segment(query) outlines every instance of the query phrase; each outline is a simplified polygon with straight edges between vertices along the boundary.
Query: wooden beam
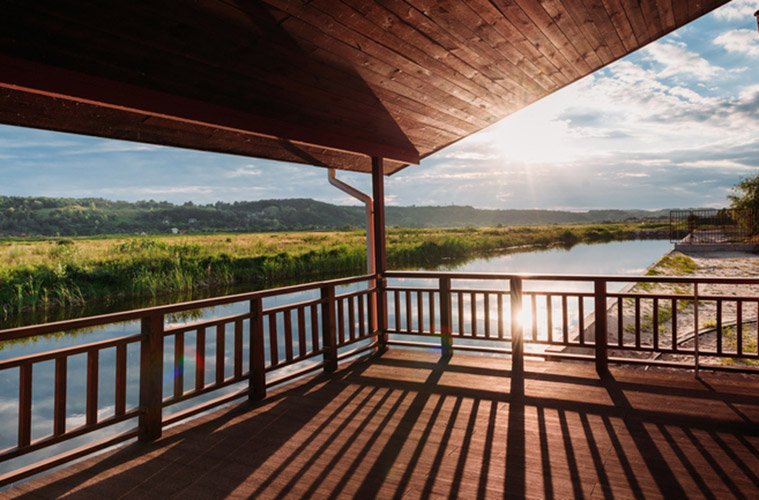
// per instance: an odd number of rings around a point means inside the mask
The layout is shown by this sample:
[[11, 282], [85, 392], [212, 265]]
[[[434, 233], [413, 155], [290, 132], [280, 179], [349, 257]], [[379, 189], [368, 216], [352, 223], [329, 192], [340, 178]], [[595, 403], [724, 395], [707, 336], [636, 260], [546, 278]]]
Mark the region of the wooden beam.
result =
[[377, 293], [377, 328], [379, 333], [378, 337], [381, 349], [385, 349], [387, 345], [387, 324], [388, 320], [387, 313], [387, 302], [385, 274], [387, 270], [385, 228], [385, 217], [383, 165], [383, 159], [378, 157], [372, 157], [372, 180], [374, 211], [374, 244], [375, 272], [378, 277], [376, 281]]
[[138, 112], [179, 122], [208, 126], [219, 129], [290, 141], [306, 145], [313, 145], [335, 150], [383, 157], [407, 163], [419, 164], [420, 153], [412, 147], [405, 148], [395, 145], [374, 143], [361, 139], [309, 128], [296, 124], [214, 104], [89, 75], [0, 54], [1, 79], [0, 88], [7, 88], [50, 97], [126, 111]]

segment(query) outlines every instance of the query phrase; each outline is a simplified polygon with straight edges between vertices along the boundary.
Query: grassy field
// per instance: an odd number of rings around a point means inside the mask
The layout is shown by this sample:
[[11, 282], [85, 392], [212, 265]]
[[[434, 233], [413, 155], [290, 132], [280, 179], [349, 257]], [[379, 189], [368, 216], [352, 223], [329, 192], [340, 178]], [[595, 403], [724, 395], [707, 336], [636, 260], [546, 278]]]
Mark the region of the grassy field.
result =
[[[82, 238], [8, 239], [0, 241], [0, 303], [5, 317], [21, 310], [64, 307], [90, 301], [103, 301], [126, 296], [150, 296], [241, 283], [265, 284], [272, 281], [296, 277], [306, 282], [316, 276], [338, 272], [362, 273], [365, 265], [365, 243], [363, 230], [342, 232], [309, 232], [164, 236], [127, 238], [121, 237]], [[483, 253], [504, 252], [518, 247], [563, 245], [568, 246], [581, 242], [595, 242], [630, 239], [639, 231], [661, 229], [644, 225], [613, 224], [588, 226], [525, 226], [500, 228], [426, 229], [389, 229], [387, 235], [389, 268], [433, 267], [451, 259], [466, 259]]]

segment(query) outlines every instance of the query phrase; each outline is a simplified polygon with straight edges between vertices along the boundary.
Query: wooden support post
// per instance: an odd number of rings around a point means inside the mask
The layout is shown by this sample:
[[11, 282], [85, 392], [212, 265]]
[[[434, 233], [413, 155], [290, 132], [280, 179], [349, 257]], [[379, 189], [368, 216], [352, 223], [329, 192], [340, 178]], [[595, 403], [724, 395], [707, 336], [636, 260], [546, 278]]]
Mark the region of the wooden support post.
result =
[[439, 286], [441, 333], [441, 340], [442, 356], [449, 357], [453, 354], [452, 343], [452, 312], [451, 289], [451, 279], [448, 277], [441, 277], [439, 280]]
[[599, 375], [605, 375], [608, 371], [608, 342], [607, 297], [606, 281], [599, 278], [594, 281], [594, 298], [595, 332], [595, 356], [596, 370]]
[[512, 362], [512, 371], [517, 372], [523, 370], [524, 360], [523, 328], [522, 319], [522, 279], [518, 277], [512, 277], [510, 280], [510, 302], [511, 324]]
[[[699, 357], [700, 344], [699, 319], [699, 289], [698, 284], [696, 281], [693, 285], [694, 301], [694, 366], [696, 378], [699, 374], [700, 362]], [[736, 333], [741, 328], [741, 324], [736, 324]]]
[[139, 438], [140, 441], [153, 441], [161, 438], [162, 428], [162, 403], [164, 319], [163, 314], [155, 313], [142, 319], [141, 330], [143, 337], [141, 344], [140, 363], [140, 407], [139, 426], [142, 431]]
[[250, 372], [249, 387], [250, 391], [249, 396], [249, 400], [263, 400], [266, 396], [265, 356], [264, 339], [263, 314], [262, 298], [255, 298], [250, 301], [250, 309], [251, 313], [250, 324], [249, 354]]
[[385, 274], [387, 269], [386, 256], [385, 224], [384, 179], [383, 159], [378, 157], [372, 157], [372, 180], [374, 211], [374, 249], [377, 297], [376, 312], [377, 327], [380, 350], [386, 350], [388, 337], [387, 331], [388, 327], [386, 284]]
[[337, 340], [336, 329], [335, 306], [335, 289], [332, 284], [321, 289], [321, 297], [324, 302], [322, 304], [322, 340], [324, 352], [324, 371], [328, 373], [332, 373], [336, 371], [338, 366], [337, 353]]

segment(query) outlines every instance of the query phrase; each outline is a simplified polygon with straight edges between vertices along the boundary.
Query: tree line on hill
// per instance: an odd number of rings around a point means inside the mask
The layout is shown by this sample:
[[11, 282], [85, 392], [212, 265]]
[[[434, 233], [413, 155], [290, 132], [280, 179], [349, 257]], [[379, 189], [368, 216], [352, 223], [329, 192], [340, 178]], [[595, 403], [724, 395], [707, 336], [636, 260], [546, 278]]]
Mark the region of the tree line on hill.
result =
[[[200, 205], [189, 202], [179, 205], [166, 202], [146, 201], [130, 202], [91, 198], [10, 197], [0, 195], [0, 236], [83, 236], [117, 234], [149, 234], [219, 232], [258, 232], [363, 228], [365, 223], [364, 207], [358, 206], [339, 206], [308, 199], [291, 199], [227, 202]], [[386, 210], [386, 221], [389, 226], [417, 228], [464, 227], [595, 223], [668, 218], [669, 210], [648, 211], [642, 210], [593, 210], [586, 212], [574, 212], [543, 210], [490, 210], [451, 205], [410, 207], [388, 206]]]

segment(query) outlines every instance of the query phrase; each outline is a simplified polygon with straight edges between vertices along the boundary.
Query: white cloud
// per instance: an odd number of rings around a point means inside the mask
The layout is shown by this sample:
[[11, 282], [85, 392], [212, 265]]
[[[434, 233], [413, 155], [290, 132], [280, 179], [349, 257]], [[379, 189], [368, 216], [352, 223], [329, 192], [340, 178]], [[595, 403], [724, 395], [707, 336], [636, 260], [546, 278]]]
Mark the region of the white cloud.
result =
[[708, 160], [688, 161], [679, 163], [679, 166], [683, 167], [696, 168], [721, 169], [746, 170], [755, 170], [757, 167], [747, 165], [728, 159], [723, 159], [721, 160]]
[[233, 178], [243, 177], [248, 176], [257, 176], [261, 174], [261, 170], [253, 164], [249, 164], [238, 168], [226, 174], [226, 177]]
[[701, 80], [706, 80], [719, 75], [723, 68], [712, 65], [705, 59], [698, 54], [687, 49], [687, 45], [683, 42], [671, 41], [659, 41], [648, 46], [644, 50], [649, 59], [663, 66], [663, 69], [657, 74], [661, 77], [667, 77], [679, 75], [689, 75]]
[[720, 20], [727, 21], [738, 21], [753, 18], [753, 14], [759, 7], [759, 3], [755, 0], [734, 0], [726, 5], [721, 7], [714, 12], [714, 17]]
[[714, 39], [714, 43], [723, 47], [727, 52], [740, 53], [754, 57], [759, 57], [759, 36], [755, 30], [742, 29], [738, 29], [723, 33]]

